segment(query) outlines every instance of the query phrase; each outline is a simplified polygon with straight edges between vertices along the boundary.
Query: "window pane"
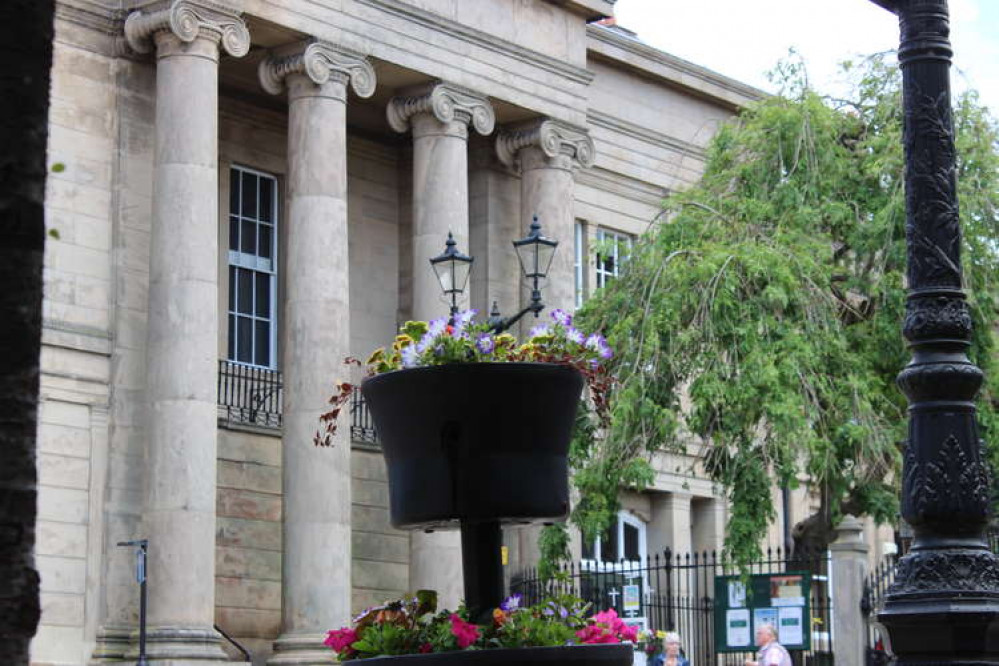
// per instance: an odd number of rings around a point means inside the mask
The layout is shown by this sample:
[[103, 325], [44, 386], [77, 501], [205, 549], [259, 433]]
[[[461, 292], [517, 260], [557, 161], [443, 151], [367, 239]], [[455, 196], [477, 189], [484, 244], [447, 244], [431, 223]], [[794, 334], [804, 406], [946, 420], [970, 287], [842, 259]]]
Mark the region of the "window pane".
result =
[[260, 207], [259, 216], [261, 220], [269, 222], [273, 220], [273, 194], [276, 186], [276, 182], [268, 178], [260, 178]]
[[237, 361], [245, 363], [252, 363], [252, 320], [247, 317], [237, 317]]
[[256, 330], [255, 343], [255, 364], [263, 366], [270, 366], [270, 322], [257, 320], [255, 323]]
[[230, 215], [239, 215], [239, 191], [240, 172], [235, 169], [230, 169], [230, 177], [229, 186], [230, 190], [229, 205], [229, 211]]
[[255, 313], [257, 317], [268, 319], [270, 318], [270, 309], [271, 297], [270, 293], [271, 281], [271, 276], [265, 273], [257, 272], [255, 275], [256, 282], [255, 301]]
[[257, 187], [258, 177], [254, 174], [243, 172], [242, 175], [241, 200], [242, 206], [240, 215], [245, 218], [248, 217], [253, 218], [257, 217]]
[[240, 246], [240, 251], [245, 254], [256, 255], [256, 223], [244, 219], [241, 223]]
[[245, 269], [237, 269], [238, 278], [237, 295], [237, 311], [242, 314], [252, 314], [253, 271]]
[[235, 297], [237, 286], [237, 269], [230, 265], [229, 270], [228, 299], [228, 310], [232, 312], [235, 308]]
[[618, 559], [617, 536], [617, 523], [615, 522], [602, 537], [600, 545], [601, 547], [600, 560], [606, 563], [616, 562]]
[[631, 561], [636, 561], [640, 559], [639, 544], [639, 532], [638, 528], [632, 525], [626, 523], [623, 525], [624, 537], [624, 559]]
[[231, 215], [229, 219], [229, 239], [228, 246], [230, 250], [237, 251], [239, 250], [239, 222], [238, 217]]
[[236, 334], [235, 325], [236, 317], [231, 314], [228, 317], [228, 332], [227, 336], [228, 344], [228, 349], [227, 356], [228, 360], [235, 360], [235, 350]]
[[272, 227], [264, 225], [258, 225], [258, 239], [259, 243], [258, 256], [265, 258], [272, 258]]

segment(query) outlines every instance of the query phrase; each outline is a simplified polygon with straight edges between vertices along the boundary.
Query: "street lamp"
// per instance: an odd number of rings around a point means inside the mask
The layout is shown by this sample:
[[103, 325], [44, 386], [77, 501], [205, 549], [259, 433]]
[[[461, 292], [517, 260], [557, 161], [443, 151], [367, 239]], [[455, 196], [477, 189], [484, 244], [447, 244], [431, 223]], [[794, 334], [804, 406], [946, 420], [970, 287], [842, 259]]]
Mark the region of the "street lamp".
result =
[[495, 300], [490, 315], [489, 322], [494, 332], [499, 333], [508, 329], [528, 312], [533, 312], [536, 318], [544, 308], [541, 298], [539, 282], [547, 276], [559, 242], [542, 236], [540, 223], [535, 215], [525, 238], [513, 241], [513, 245], [518, 257], [525, 278], [532, 281], [531, 301], [526, 307], [510, 318], [503, 318]]
[[442, 254], [429, 260], [446, 297], [450, 295], [451, 301], [450, 315], [452, 319], [458, 311], [457, 304], [457, 299], [464, 291], [469, 275], [473, 258], [463, 254], [457, 249], [453, 234], [449, 232], [445, 250]]

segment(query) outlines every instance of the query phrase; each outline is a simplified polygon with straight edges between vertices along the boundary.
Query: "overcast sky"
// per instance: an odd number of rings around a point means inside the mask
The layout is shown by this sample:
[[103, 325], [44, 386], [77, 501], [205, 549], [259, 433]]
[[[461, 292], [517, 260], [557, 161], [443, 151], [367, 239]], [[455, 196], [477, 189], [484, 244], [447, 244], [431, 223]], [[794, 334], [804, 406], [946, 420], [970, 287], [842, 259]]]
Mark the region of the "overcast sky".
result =
[[[899, 35], [897, 18], [866, 0], [638, 0], [617, 0], [615, 14], [620, 25], [636, 32], [641, 40], [667, 52], [763, 89], [772, 90], [764, 74], [793, 47], [805, 57], [811, 81], [823, 92], [836, 92], [837, 62], [857, 56], [897, 48]], [[978, 90], [994, 116], [999, 116], [999, 0], [951, 0], [951, 38], [955, 51], [953, 81], [955, 88], [970, 86]]]

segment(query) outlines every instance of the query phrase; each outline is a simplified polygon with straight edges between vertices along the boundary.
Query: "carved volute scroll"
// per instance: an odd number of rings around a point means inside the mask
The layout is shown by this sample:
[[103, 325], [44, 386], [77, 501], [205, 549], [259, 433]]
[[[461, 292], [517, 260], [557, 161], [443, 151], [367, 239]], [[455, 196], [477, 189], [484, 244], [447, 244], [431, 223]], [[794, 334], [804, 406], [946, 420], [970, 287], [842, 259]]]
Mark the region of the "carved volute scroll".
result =
[[258, 70], [260, 82], [265, 91], [272, 94], [279, 94], [285, 89], [285, 78], [291, 74], [303, 74], [317, 85], [322, 85], [333, 79], [338, 79], [346, 85], [348, 81], [356, 94], [362, 98], [372, 97], [376, 87], [376, 74], [374, 68], [364, 55], [318, 40], [311, 40], [302, 44], [270, 54], [261, 61]]
[[393, 130], [403, 133], [409, 129], [410, 117], [420, 113], [429, 113], [442, 123], [461, 122], [472, 127], [480, 134], [485, 136], [492, 133], [495, 123], [495, 114], [492, 106], [486, 97], [472, 91], [447, 83], [439, 82], [407, 94], [394, 97], [389, 103], [387, 109], [387, 119]]
[[501, 162], [512, 169], [517, 165], [519, 151], [525, 147], [536, 146], [551, 160], [565, 159], [567, 167], [591, 167], [595, 160], [595, 147], [592, 139], [586, 130], [562, 122], [549, 119], [540, 119], [529, 124], [511, 128], [499, 133], [496, 142], [496, 151]]
[[228, 54], [235, 57], [242, 57], [249, 51], [250, 35], [239, 13], [220, 3], [209, 0], [173, 0], [148, 5], [130, 14], [125, 21], [124, 32], [128, 46], [138, 53], [147, 53], [153, 49], [152, 38], [156, 32], [169, 32], [182, 42], [189, 43], [200, 37], [220, 43]]

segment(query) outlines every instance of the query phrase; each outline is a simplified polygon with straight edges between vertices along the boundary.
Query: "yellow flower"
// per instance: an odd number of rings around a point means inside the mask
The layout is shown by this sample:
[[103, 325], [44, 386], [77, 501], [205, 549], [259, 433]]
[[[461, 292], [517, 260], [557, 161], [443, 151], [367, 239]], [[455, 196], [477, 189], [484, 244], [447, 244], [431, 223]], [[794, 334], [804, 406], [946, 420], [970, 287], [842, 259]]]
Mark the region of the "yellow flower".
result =
[[657, 630], [656, 633], [656, 638], [661, 640], [665, 639], [667, 633], [663, 630]]
[[366, 362], [367, 365], [375, 364], [379, 362], [384, 358], [385, 352], [385, 348], [378, 348], [371, 353]]
[[412, 344], [413, 344], [414, 340], [409, 335], [401, 334], [396, 336], [395, 340], [393, 344], [393, 350], [398, 351]]

